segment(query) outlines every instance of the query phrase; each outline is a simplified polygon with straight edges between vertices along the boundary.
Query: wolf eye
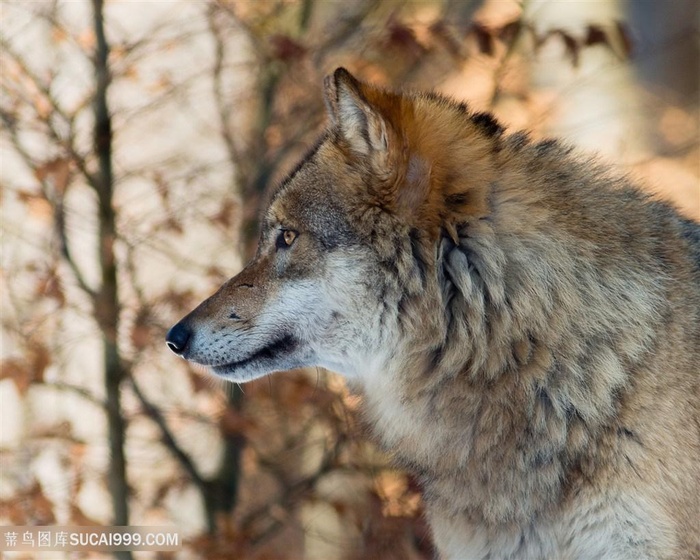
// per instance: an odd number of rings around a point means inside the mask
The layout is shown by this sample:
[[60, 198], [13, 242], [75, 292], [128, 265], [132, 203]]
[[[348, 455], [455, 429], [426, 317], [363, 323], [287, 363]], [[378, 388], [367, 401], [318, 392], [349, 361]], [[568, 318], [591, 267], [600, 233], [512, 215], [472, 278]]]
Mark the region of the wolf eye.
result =
[[294, 242], [298, 235], [298, 233], [292, 230], [282, 230], [279, 234], [276, 241], [276, 248], [287, 248], [291, 246]]

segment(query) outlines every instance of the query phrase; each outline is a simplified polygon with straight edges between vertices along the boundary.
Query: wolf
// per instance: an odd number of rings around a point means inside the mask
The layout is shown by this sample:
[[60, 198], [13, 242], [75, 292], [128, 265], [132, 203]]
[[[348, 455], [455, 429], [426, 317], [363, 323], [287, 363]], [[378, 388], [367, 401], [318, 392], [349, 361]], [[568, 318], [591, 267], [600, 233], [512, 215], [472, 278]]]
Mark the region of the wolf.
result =
[[167, 332], [166, 343], [179, 356], [210, 367], [217, 376], [241, 383], [281, 370], [318, 365], [343, 375], [364, 395], [365, 412], [379, 440], [399, 464], [421, 480], [429, 522], [440, 557], [447, 559], [617, 559], [700, 559], [700, 226], [663, 202], [652, 200], [621, 176], [556, 140], [533, 141], [524, 133], [509, 133], [492, 117], [437, 94], [389, 91], [358, 80], [342, 67], [324, 80], [324, 93], [329, 123], [316, 145], [276, 189], [262, 218], [259, 245], [252, 262]]

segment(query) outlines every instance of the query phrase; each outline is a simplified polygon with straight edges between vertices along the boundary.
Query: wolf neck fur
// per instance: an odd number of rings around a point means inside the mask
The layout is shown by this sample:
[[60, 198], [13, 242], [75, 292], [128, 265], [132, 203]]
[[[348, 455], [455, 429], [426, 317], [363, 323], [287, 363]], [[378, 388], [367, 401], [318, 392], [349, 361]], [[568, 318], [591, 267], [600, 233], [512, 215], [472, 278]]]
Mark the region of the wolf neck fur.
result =
[[[545, 235], [523, 238], [515, 232], [499, 231], [499, 211], [511, 212], [507, 187], [493, 194], [496, 205], [493, 215], [456, 224], [457, 243], [448, 234], [438, 241], [424, 287], [431, 297], [411, 298], [395, 292], [398, 326], [407, 344], [396, 349], [381, 371], [371, 376], [366, 385], [368, 411], [384, 444], [403, 464], [424, 480], [428, 502], [443, 502], [458, 513], [491, 525], [525, 522], [548, 505], [561, 500], [574, 488], [576, 478], [593, 476], [601, 433], [611, 429], [609, 420], [620, 405], [620, 392], [629, 370], [640, 362], [651, 346], [654, 324], [659, 321], [659, 288], [629, 274], [625, 277], [591, 268], [574, 274], [577, 256], [563, 251], [563, 245]], [[434, 316], [433, 309], [445, 309], [447, 313], [427, 324], [425, 318]], [[410, 337], [413, 329], [429, 330], [433, 336]], [[430, 341], [423, 347], [410, 346], [415, 339]], [[628, 325], [639, 325], [633, 332]]]

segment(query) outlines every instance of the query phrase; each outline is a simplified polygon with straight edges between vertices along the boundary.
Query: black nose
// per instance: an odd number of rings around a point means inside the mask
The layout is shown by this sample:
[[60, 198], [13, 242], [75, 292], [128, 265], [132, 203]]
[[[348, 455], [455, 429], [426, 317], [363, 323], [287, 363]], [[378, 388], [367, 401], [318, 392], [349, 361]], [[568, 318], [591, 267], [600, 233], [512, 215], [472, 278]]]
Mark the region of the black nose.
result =
[[186, 349], [191, 336], [191, 330], [182, 322], [178, 323], [169, 330], [166, 336], [166, 343], [170, 350], [178, 355], [182, 355]]

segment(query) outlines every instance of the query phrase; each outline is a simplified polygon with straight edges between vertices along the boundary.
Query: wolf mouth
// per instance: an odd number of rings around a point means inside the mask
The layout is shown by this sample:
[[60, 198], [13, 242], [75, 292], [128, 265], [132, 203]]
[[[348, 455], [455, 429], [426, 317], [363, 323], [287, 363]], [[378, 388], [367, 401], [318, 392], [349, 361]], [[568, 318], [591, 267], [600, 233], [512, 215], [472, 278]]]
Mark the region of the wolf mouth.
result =
[[273, 360], [281, 354], [289, 353], [297, 347], [298, 341], [291, 335], [285, 335], [257, 351], [248, 357], [242, 360], [218, 366], [213, 366], [212, 369], [217, 375], [226, 376], [230, 375], [252, 363], [258, 361]]

